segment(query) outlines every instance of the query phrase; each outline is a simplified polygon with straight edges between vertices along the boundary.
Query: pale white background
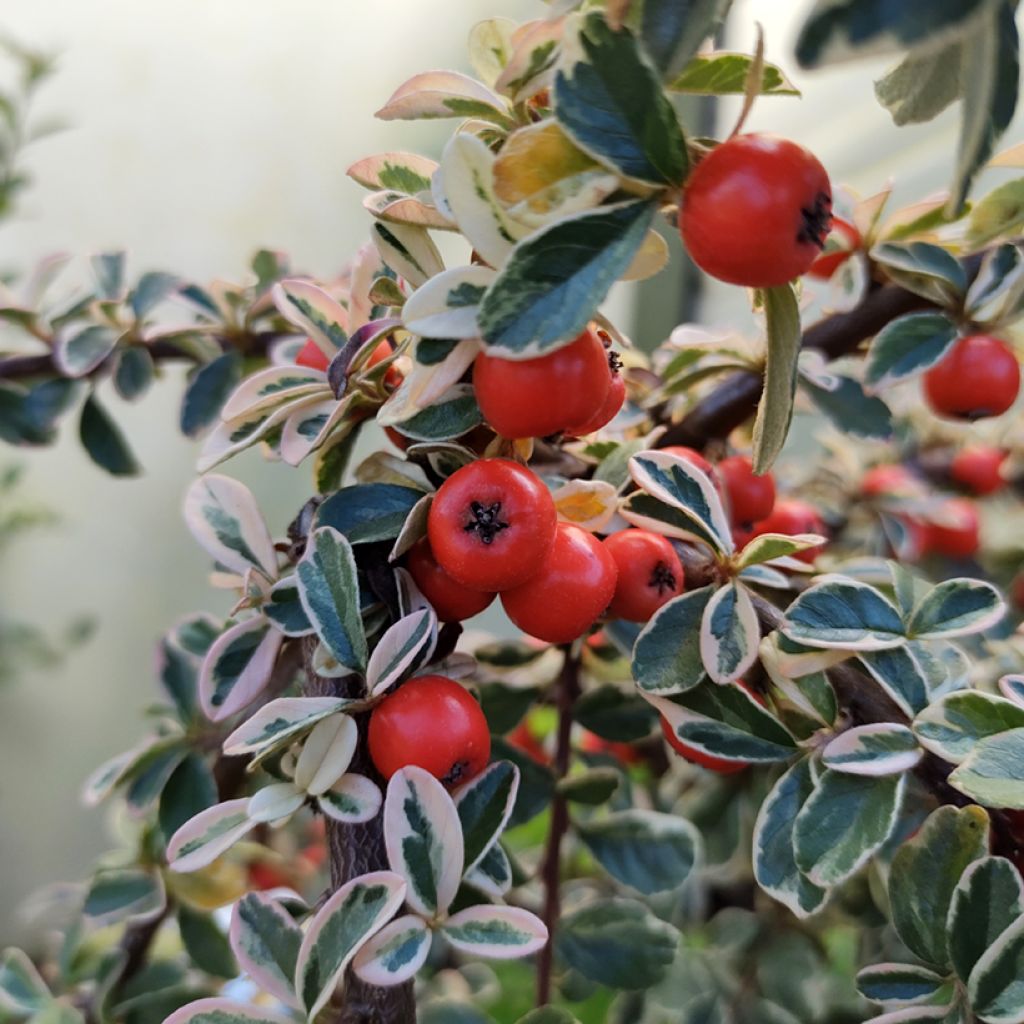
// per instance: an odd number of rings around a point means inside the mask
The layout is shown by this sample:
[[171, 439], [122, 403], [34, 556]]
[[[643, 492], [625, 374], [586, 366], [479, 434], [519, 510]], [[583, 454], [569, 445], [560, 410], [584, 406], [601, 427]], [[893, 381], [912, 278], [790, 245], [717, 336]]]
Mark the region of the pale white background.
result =
[[[297, 267], [327, 276], [362, 242], [368, 220], [360, 205], [362, 190], [345, 177], [345, 168], [360, 156], [388, 149], [414, 149], [437, 156], [447, 126], [375, 122], [371, 114], [406, 76], [435, 66], [467, 69], [463, 41], [475, 20], [499, 13], [525, 19], [544, 7], [524, 0], [455, 0], [441, 5], [395, 0], [385, 5], [326, 0], [5, 0], [0, 22], [15, 38], [61, 51], [60, 72], [40, 97], [39, 113], [59, 115], [74, 127], [34, 148], [27, 161], [36, 180], [16, 221], [0, 227], [0, 266], [24, 266], [54, 249], [84, 254], [102, 247], [127, 246], [134, 270], [167, 269], [198, 279], [243, 274], [249, 254], [260, 245], [289, 250]], [[99, 616], [99, 633], [63, 670], [32, 674], [0, 692], [0, 945], [22, 932], [13, 909], [33, 887], [56, 878], [82, 878], [105, 843], [101, 816], [78, 807], [79, 781], [100, 761], [131, 744], [141, 733], [140, 711], [157, 696], [151, 671], [153, 644], [167, 624], [194, 607], [223, 612], [226, 604], [205, 588], [206, 563], [181, 524], [180, 499], [192, 473], [195, 448], [175, 431], [180, 375], [173, 371], [139, 407], [110, 402], [147, 472], [137, 481], [113, 481], [84, 461], [71, 430], [55, 449], [28, 453], [27, 494], [58, 511], [62, 524], [17, 544], [2, 564], [3, 606], [29, 620], [57, 625], [86, 610]], [[925, 128], [897, 132], [872, 98], [870, 81], [885, 65], [793, 76], [809, 98], [766, 100], [749, 124], [793, 137], [816, 151], [836, 180], [872, 192], [892, 173], [904, 198], [917, 198], [945, 182], [954, 156], [955, 114]], [[306, 475], [244, 457], [228, 467], [254, 487], [277, 533], [306, 496]], [[740, 0], [733, 15], [735, 45], [749, 45], [755, 19], [766, 27], [769, 56], [791, 69], [792, 35], [804, 3]], [[736, 290], [711, 289], [706, 311], [712, 320], [746, 316]], [[665, 276], [664, 299], [672, 299], [673, 276]], [[4, 447], [0, 465], [22, 455]]]

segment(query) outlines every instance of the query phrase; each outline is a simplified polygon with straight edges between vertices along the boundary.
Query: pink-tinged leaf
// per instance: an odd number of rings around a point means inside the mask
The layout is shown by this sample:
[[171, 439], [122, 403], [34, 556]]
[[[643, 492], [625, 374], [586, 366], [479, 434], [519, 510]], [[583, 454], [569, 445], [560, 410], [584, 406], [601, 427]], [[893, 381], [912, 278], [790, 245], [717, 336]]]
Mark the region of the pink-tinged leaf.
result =
[[1000, 690], [1005, 697], [1013, 701], [1019, 705], [1024, 706], [1024, 675], [1015, 675], [1011, 674], [1000, 678], [998, 685]]
[[294, 772], [294, 783], [301, 790], [311, 795], [319, 795], [334, 785], [348, 769], [358, 741], [358, 729], [353, 719], [346, 714], [337, 714], [322, 720], [316, 724], [304, 741]]
[[292, 466], [297, 466], [310, 454], [322, 446], [329, 437], [340, 437], [350, 433], [355, 421], [351, 419], [342, 428], [342, 423], [351, 412], [355, 399], [355, 394], [348, 394], [340, 402], [332, 396], [319, 403], [305, 407], [294, 413], [285, 421], [280, 442], [280, 454], [283, 461]]
[[401, 423], [437, 402], [450, 388], [456, 384], [473, 362], [480, 349], [480, 342], [476, 337], [465, 339], [455, 346], [442, 362], [432, 365], [415, 364], [401, 385], [378, 411], [377, 422], [383, 426], [392, 426]]
[[252, 493], [240, 482], [222, 475], [213, 474], [195, 480], [187, 492], [184, 507], [186, 522], [195, 539], [214, 560], [243, 576], [252, 567], [259, 568], [270, 580], [277, 577], [277, 559], [272, 540]]
[[298, 1007], [298, 1001], [293, 989], [296, 963], [302, 939], [302, 931], [292, 918], [277, 901], [264, 893], [250, 892], [235, 904], [229, 931], [229, 942], [240, 967], [260, 989], [289, 1006]]
[[275, 826], [282, 824], [302, 806], [306, 798], [305, 793], [291, 782], [280, 782], [265, 786], [256, 792], [248, 801], [246, 814], [255, 823], [269, 823]]
[[405, 898], [406, 884], [397, 874], [385, 870], [360, 876], [343, 885], [320, 909], [306, 932], [297, 958], [295, 988], [306, 1011], [308, 1020], [312, 1021], [331, 998], [348, 965], [363, 944], [378, 931], [396, 912]]
[[403, 322], [407, 329], [421, 336], [466, 339], [479, 338], [480, 330], [477, 320], [478, 307], [488, 287], [496, 278], [496, 271], [488, 267], [474, 265], [452, 268], [432, 278], [409, 297], [402, 311]]
[[412, 978], [425, 963], [431, 944], [431, 933], [422, 919], [414, 915], [405, 915], [387, 924], [360, 949], [353, 962], [353, 972], [367, 984], [384, 987], [400, 984]]
[[531, 96], [553, 80], [554, 67], [558, 57], [565, 17], [551, 19], [538, 19], [519, 26], [512, 37], [513, 51], [503, 71], [495, 83], [495, 89], [517, 103]]
[[426, 200], [430, 198], [428, 193], [422, 193], [417, 197], [411, 197], [394, 191], [383, 191], [370, 194], [363, 199], [363, 205], [377, 220], [413, 227], [431, 228], [441, 230], [455, 230], [456, 226], [446, 212]]
[[462, 830], [456, 805], [442, 784], [424, 769], [409, 765], [395, 774], [389, 782], [384, 805], [384, 837], [390, 867], [404, 877], [408, 885], [407, 901], [412, 909], [426, 917], [442, 916], [454, 899], [463, 873], [464, 849]]
[[457, 950], [471, 955], [494, 959], [512, 959], [524, 957], [536, 952], [546, 944], [548, 936], [547, 928], [537, 916], [519, 907], [479, 905], [457, 912], [442, 925], [445, 936]]
[[218, 804], [199, 813], [180, 827], [171, 838], [167, 847], [168, 863], [172, 870], [181, 873], [192, 872], [208, 865], [251, 830], [256, 825], [247, 814], [248, 798], [242, 798]]
[[369, 241], [359, 248], [351, 271], [349, 306], [349, 330], [351, 335], [370, 321], [373, 303], [370, 301], [369, 294], [373, 281], [384, 273], [384, 268], [379, 254], [373, 245]]
[[406, 120], [454, 117], [463, 118], [480, 118], [502, 125], [510, 125], [506, 102], [498, 95], [480, 83], [458, 72], [438, 70], [415, 75], [400, 86], [375, 116], [383, 120]]
[[371, 237], [386, 265], [402, 278], [413, 288], [418, 288], [429, 279], [444, 270], [444, 264], [437, 248], [425, 227], [405, 224], [383, 224], [378, 222], [371, 226]]
[[470, 31], [468, 43], [469, 60], [478, 78], [489, 86], [493, 86], [512, 55], [517, 24], [509, 18], [497, 17], [477, 22]]
[[276, 407], [300, 397], [305, 397], [323, 391], [330, 394], [326, 373], [320, 370], [294, 365], [268, 367], [245, 379], [229, 397], [220, 414], [222, 420], [227, 421], [237, 417]]
[[279, 650], [284, 639], [283, 634], [268, 623], [264, 616], [259, 615], [237, 624], [220, 636], [210, 648], [201, 665], [198, 687], [200, 702], [204, 712], [211, 721], [222, 721], [248, 706], [264, 689], [270, 680]]
[[134, 747], [101, 764], [85, 781], [82, 791], [82, 802], [89, 807], [95, 807], [108, 796], [140, 760], [154, 748], [165, 743], [167, 736], [149, 736]]
[[324, 697], [278, 698], [269, 702], [258, 710], [225, 739], [223, 747], [224, 753], [229, 756], [249, 754], [261, 757], [284, 744], [292, 742], [315, 725], [318, 721], [347, 708], [358, 711], [363, 703], [344, 698]]
[[317, 798], [317, 804], [322, 813], [334, 820], [349, 824], [357, 824], [372, 820], [379, 812], [382, 802], [382, 796], [376, 784], [366, 777], [355, 773], [346, 773], [327, 790], [321, 793]]
[[273, 1013], [263, 1008], [222, 998], [205, 998], [185, 1005], [166, 1018], [163, 1024], [294, 1024], [293, 1020], [285, 1016]]
[[399, 151], [379, 154], [359, 159], [347, 169], [347, 175], [364, 187], [373, 190], [392, 190], [414, 195], [429, 188], [432, 177], [438, 166], [436, 161], [414, 153]]
[[308, 281], [299, 279], [286, 279], [274, 285], [271, 293], [275, 305], [283, 317], [311, 338], [329, 360], [340, 350], [348, 339], [349, 329], [349, 316], [345, 308], [321, 288]]

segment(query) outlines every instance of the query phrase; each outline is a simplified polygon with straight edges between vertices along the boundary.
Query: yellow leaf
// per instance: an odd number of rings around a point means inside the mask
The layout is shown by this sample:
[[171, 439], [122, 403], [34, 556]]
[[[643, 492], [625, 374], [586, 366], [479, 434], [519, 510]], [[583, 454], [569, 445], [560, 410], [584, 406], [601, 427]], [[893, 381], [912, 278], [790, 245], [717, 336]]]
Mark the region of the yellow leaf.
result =
[[617, 492], [611, 484], [603, 481], [573, 480], [556, 490], [553, 495], [559, 519], [571, 523], [591, 532], [598, 532], [608, 525], [615, 514], [618, 504]]

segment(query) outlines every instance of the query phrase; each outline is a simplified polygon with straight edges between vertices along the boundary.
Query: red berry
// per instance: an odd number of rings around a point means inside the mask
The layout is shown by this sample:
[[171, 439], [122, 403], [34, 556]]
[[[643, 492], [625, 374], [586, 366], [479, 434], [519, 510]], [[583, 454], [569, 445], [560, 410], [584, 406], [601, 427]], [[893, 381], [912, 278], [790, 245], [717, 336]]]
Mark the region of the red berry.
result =
[[508, 438], [544, 437], [565, 430], [569, 425], [589, 423], [603, 407], [612, 382], [608, 356], [598, 336], [587, 329], [570, 344], [548, 355], [532, 359], [512, 361], [481, 353], [474, 362], [473, 378], [478, 404], [487, 423], [499, 434]]
[[809, 151], [790, 141], [763, 135], [739, 135], [717, 146], [699, 163], [684, 186], [680, 224], [682, 238], [690, 257], [707, 273], [728, 283], [761, 288], [781, 285], [803, 274], [820, 254], [831, 225], [832, 194], [829, 179], [822, 165]]
[[407, 567], [419, 589], [430, 603], [441, 621], [448, 622], [463, 621], [481, 612], [493, 602], [494, 594], [467, 588], [452, 578], [437, 562], [433, 555], [427, 538], [421, 538], [410, 550], [407, 556]]
[[[747, 766], [747, 762], [738, 762], [716, 757], [689, 745], [679, 738], [664, 715], [660, 715], [662, 732], [669, 745], [685, 759], [720, 774], [732, 774], [741, 771]], [[765, 704], [764, 698], [740, 679], [734, 685], [741, 688], [761, 705]]]
[[559, 523], [552, 548], [540, 571], [519, 586], [501, 593], [502, 603], [510, 620], [527, 634], [549, 643], [567, 643], [582, 635], [607, 608], [615, 592], [617, 571], [615, 562], [603, 544], [592, 535], [571, 524]]
[[501, 591], [525, 582], [540, 570], [555, 539], [557, 513], [550, 493], [538, 477], [522, 465], [505, 459], [484, 459], [469, 464], [456, 471], [441, 485], [431, 506], [428, 518], [428, 537], [435, 559], [448, 574], [464, 586], [488, 592]]
[[1000, 473], [1000, 469], [1007, 456], [1007, 452], [990, 446], [976, 445], [962, 448], [953, 459], [950, 468], [951, 477], [977, 495], [988, 495], [1001, 490], [1007, 482]]
[[551, 758], [544, 749], [538, 737], [534, 734], [525, 718], [506, 738], [511, 745], [542, 765], [551, 763]]
[[329, 364], [328, 358], [312, 339], [308, 339], [296, 358], [296, 364], [305, 367], [325, 372]]
[[973, 556], [979, 548], [980, 523], [976, 507], [970, 500], [961, 498], [951, 498], [942, 505], [943, 523], [930, 522], [927, 528], [927, 548], [950, 558], [967, 558]]
[[611, 379], [611, 384], [606, 399], [600, 408], [589, 421], [579, 426], [566, 427], [564, 433], [574, 437], [583, 437], [600, 429], [612, 420], [618, 413], [624, 403], [626, 394], [625, 381], [620, 373], [613, 373]]
[[608, 608], [608, 613], [611, 617], [644, 623], [665, 603], [682, 593], [684, 588], [684, 572], [676, 551], [666, 537], [646, 530], [631, 528], [610, 535], [602, 543], [615, 562], [618, 574], [613, 598]]
[[263, 861], [253, 861], [247, 865], [248, 884], [251, 889], [257, 891], [264, 891], [282, 887], [292, 888], [296, 879], [274, 864]]
[[624, 764], [635, 764], [643, 760], [641, 753], [631, 744], [624, 742], [609, 741], [589, 731], [584, 731], [580, 744], [580, 749], [586, 753], [608, 754]]
[[826, 250], [816, 258], [807, 271], [808, 276], [824, 280], [829, 279], [850, 256], [853, 252], [861, 247], [863, 239], [855, 225], [845, 219], [834, 217], [830, 234], [826, 242]]
[[915, 494], [921, 491], [921, 482], [916, 475], [904, 466], [899, 464], [883, 464], [872, 467], [863, 475], [861, 482], [861, 491], [867, 497], [874, 498]]
[[388, 780], [400, 769], [412, 765], [422, 768], [447, 785], [461, 784], [477, 775], [486, 767], [490, 754], [490, 734], [486, 719], [479, 705], [467, 691], [454, 681], [442, 676], [431, 675], [409, 680], [381, 702], [372, 712], [368, 732], [369, 751], [375, 767]]
[[716, 465], [728, 500], [732, 523], [739, 525], [750, 524], [764, 519], [772, 513], [776, 495], [774, 479], [771, 473], [755, 475], [750, 458], [742, 455], [735, 455], [722, 460]]
[[[792, 535], [807, 533], [826, 535], [826, 527], [817, 509], [808, 503], [798, 499], [789, 498], [777, 500], [771, 515], [755, 524], [754, 537], [769, 533]], [[812, 564], [823, 549], [824, 544], [795, 553], [794, 557]]]
[[924, 374], [924, 393], [928, 405], [936, 415], [958, 419], [973, 420], [1001, 415], [1013, 405], [1020, 387], [1020, 368], [1015, 354], [1005, 342], [994, 336], [979, 334], [960, 338], [938, 364]]
[[[391, 345], [386, 340], [382, 340], [376, 347], [371, 354], [365, 365], [366, 369], [370, 369], [389, 357], [392, 353]], [[392, 364], [384, 374], [384, 384], [391, 389], [397, 388], [402, 382], [402, 373]]]

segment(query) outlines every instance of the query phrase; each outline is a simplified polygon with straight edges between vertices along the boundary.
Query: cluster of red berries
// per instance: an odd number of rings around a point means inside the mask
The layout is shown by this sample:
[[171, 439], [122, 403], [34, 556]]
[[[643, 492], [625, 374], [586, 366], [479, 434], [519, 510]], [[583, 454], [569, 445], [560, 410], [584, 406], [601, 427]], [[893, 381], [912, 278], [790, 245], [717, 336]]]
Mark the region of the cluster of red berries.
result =
[[487, 423], [501, 436], [512, 439], [542, 437], [559, 434], [576, 437], [588, 435], [609, 423], [622, 407], [625, 397], [625, 383], [618, 369], [618, 358], [606, 345], [597, 331], [588, 328], [568, 345], [542, 357], [514, 361], [482, 353], [474, 361], [473, 380], [478, 405]]

